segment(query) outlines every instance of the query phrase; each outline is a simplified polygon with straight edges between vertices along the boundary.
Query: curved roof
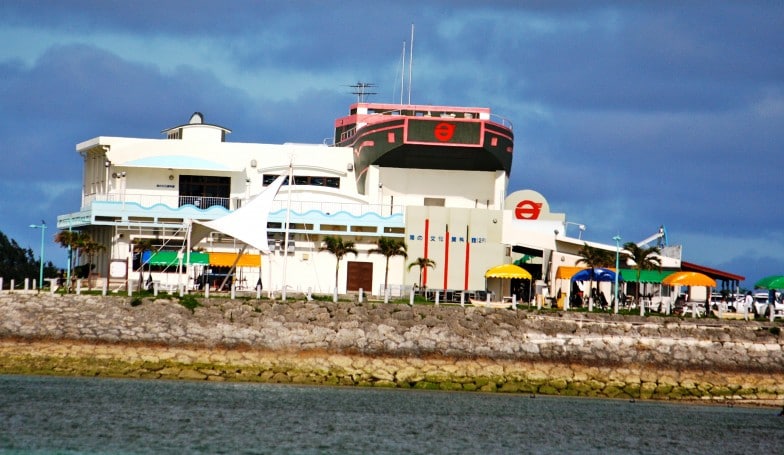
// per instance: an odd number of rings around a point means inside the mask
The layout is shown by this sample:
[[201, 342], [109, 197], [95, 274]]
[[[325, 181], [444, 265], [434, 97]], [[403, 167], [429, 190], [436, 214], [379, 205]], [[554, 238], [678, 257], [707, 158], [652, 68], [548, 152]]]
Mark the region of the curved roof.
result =
[[675, 272], [663, 279], [661, 283], [672, 286], [676, 285], [689, 286], [697, 286], [716, 287], [716, 281], [704, 274], [696, 272]]
[[519, 279], [531, 279], [532, 275], [524, 269], [514, 264], [504, 264], [492, 268], [486, 271], [485, 278], [499, 278], [510, 279], [514, 278]]

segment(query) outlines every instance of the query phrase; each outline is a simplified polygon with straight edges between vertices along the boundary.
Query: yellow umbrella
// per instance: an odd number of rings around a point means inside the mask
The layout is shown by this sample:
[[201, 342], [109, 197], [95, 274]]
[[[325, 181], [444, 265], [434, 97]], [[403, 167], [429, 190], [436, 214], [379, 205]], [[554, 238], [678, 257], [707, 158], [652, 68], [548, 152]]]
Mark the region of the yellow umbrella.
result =
[[519, 279], [532, 279], [532, 275], [524, 269], [514, 264], [506, 264], [494, 267], [486, 271], [485, 278]]
[[673, 286], [679, 285], [684, 286], [695, 286], [716, 287], [716, 281], [706, 275], [696, 272], [676, 272], [662, 279], [662, 284]]

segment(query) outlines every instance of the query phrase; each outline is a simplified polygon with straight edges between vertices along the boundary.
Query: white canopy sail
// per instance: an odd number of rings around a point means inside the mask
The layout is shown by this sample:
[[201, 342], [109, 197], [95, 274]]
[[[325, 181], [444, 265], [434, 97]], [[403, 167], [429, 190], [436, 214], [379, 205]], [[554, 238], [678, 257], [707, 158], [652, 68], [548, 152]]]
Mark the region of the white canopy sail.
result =
[[270, 254], [267, 235], [267, 222], [273, 201], [287, 176], [282, 175], [260, 193], [252, 198], [246, 205], [224, 216], [214, 220], [205, 222], [192, 219], [192, 225], [189, 240], [193, 246], [213, 232], [220, 232], [230, 236], [258, 250], [264, 254]]

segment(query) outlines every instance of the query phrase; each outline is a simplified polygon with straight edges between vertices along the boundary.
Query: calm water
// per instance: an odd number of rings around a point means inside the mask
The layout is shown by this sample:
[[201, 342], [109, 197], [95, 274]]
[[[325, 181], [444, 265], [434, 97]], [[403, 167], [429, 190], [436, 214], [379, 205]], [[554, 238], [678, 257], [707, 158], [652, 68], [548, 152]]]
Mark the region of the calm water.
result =
[[251, 384], [9, 376], [0, 376], [0, 453], [416, 453], [427, 454], [450, 453], [482, 454], [501, 453], [728, 453], [763, 454], [784, 453], [784, 418], [771, 409], [583, 399], [356, 388], [325, 388]]

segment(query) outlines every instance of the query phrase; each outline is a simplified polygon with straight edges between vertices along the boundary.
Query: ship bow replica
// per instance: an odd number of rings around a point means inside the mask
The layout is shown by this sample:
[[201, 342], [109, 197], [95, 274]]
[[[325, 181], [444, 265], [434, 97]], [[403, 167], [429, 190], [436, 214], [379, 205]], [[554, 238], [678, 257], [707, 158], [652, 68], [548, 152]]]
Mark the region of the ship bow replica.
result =
[[513, 135], [511, 123], [502, 117], [492, 114], [488, 108], [471, 108], [446, 106], [383, 104], [362, 102], [351, 105], [349, 115], [335, 120], [335, 145], [354, 148], [354, 165], [358, 191], [364, 194], [367, 171], [370, 165], [400, 168], [480, 171], [504, 171], [508, 177], [511, 171], [513, 152]]

